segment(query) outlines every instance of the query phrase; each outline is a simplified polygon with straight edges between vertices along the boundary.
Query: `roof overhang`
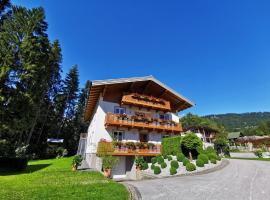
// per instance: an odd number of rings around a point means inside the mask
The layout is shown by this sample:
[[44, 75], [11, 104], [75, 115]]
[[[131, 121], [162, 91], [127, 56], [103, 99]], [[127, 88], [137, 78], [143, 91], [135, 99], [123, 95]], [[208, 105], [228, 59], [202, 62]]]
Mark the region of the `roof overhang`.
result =
[[94, 111], [100, 96], [100, 95], [105, 96], [108, 100], [112, 96], [116, 96], [116, 98], [118, 94], [118, 100], [124, 93], [131, 92], [136, 92], [142, 94], [147, 94], [162, 98], [171, 102], [172, 109], [177, 112], [188, 108], [194, 106], [194, 103], [189, 100], [177, 92], [167, 86], [152, 76], [148, 76], [144, 77], [122, 78], [118, 79], [98, 80], [92, 82], [90, 89], [90, 94], [88, 98], [87, 105], [84, 117], [86, 121], [89, 121], [92, 117]]

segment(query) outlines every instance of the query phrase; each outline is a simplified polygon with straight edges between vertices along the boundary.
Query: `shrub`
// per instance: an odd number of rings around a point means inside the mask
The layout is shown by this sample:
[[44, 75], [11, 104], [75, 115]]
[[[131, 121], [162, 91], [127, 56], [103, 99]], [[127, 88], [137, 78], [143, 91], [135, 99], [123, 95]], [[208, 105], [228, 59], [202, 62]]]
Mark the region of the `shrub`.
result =
[[193, 151], [197, 151], [198, 148], [202, 147], [202, 142], [200, 138], [194, 133], [189, 133], [185, 135], [182, 140], [181, 145], [182, 149], [188, 152], [190, 157], [191, 160], [192, 158], [192, 153]]
[[151, 159], [151, 163], [153, 164], [157, 163], [157, 159], [158, 158], [154, 157], [152, 158]]
[[204, 161], [200, 159], [197, 159], [196, 161], [196, 165], [199, 167], [204, 167]]
[[[75, 155], [72, 161], [72, 165], [76, 168], [80, 165], [81, 165], [81, 163], [83, 159], [81, 155]], [[104, 165], [104, 158], [103, 160], [103, 167]], [[105, 159], [105, 163], [106, 165], [106, 161]]]
[[221, 159], [221, 157], [219, 156], [217, 156], [217, 160], [220, 161]]
[[168, 158], [168, 155], [163, 155], [163, 158], [166, 159]]
[[177, 173], [177, 172], [176, 168], [172, 167], [170, 169], [170, 175], [173, 175]]
[[170, 165], [171, 163], [171, 167], [173, 167], [177, 169], [179, 166], [178, 162], [176, 160], [172, 160], [174, 161], [171, 161]]
[[154, 174], [160, 174], [161, 172], [161, 170], [159, 166], [155, 166], [154, 169]]
[[153, 170], [154, 170], [155, 165], [153, 163], [151, 166], [152, 171]]
[[185, 157], [186, 156], [182, 153], [178, 153], [180, 154], [177, 154], [177, 160], [180, 162], [182, 162]]
[[257, 158], [262, 158], [262, 151], [263, 150], [259, 149], [255, 151], [254, 152], [255, 156], [259, 157]]
[[163, 169], [167, 167], [167, 165], [164, 161], [162, 164], [161, 162], [161, 168]]
[[204, 164], [208, 164], [209, 160], [208, 156], [205, 154], [200, 154], [197, 159], [200, 159], [204, 161]]
[[217, 158], [217, 154], [215, 153], [211, 153], [207, 154], [209, 160], [214, 159], [216, 160]]
[[192, 163], [187, 163], [186, 168], [187, 171], [192, 171], [196, 170], [196, 166]]
[[187, 163], [190, 163], [189, 159], [185, 158], [183, 160], [183, 164], [185, 167]]
[[144, 162], [142, 165], [142, 170], [147, 170], [148, 168], [148, 163]]
[[164, 161], [163, 157], [159, 156], [161, 157], [157, 157], [157, 161], [159, 165], [160, 164], [164, 162]]
[[0, 157], [0, 168], [2, 168], [13, 171], [23, 171], [25, 170], [27, 166], [28, 160], [27, 158], [23, 158], [9, 157]]
[[216, 162], [217, 164], [216, 159], [211, 159], [210, 162], [214, 164], [216, 164]]
[[145, 162], [142, 156], [136, 156], [135, 159], [135, 163], [137, 168], [142, 169], [143, 163], [145, 163]]
[[181, 153], [181, 142], [182, 138], [181, 136], [177, 136], [175, 137], [163, 138], [162, 141], [162, 154], [165, 155], [176, 155], [177, 153]]
[[170, 162], [172, 160], [172, 156], [167, 156], [167, 158]]

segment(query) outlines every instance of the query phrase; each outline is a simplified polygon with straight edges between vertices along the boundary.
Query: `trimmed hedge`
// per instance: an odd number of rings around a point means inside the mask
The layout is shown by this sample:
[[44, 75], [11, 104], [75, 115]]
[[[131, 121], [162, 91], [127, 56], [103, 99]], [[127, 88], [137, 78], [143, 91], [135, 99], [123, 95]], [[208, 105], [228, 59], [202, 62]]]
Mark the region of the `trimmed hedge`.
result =
[[220, 161], [221, 159], [221, 157], [219, 156], [217, 156], [217, 160]]
[[152, 171], [153, 170], [154, 170], [155, 165], [153, 163], [151, 166]]
[[155, 166], [154, 169], [154, 174], [160, 174], [161, 172], [161, 170], [159, 166]]
[[163, 138], [162, 141], [162, 154], [165, 155], [175, 155], [179, 153], [181, 153], [181, 144], [182, 138], [181, 136], [177, 136], [175, 137]]
[[178, 153], [177, 156], [177, 161], [182, 162], [184, 160], [185, 156], [183, 153]]
[[168, 155], [163, 155], [163, 158], [166, 159], [168, 158]]
[[211, 159], [210, 162], [214, 164], [216, 164], [216, 162], [217, 164], [216, 159]]
[[204, 167], [204, 161], [200, 159], [197, 159], [196, 161], [196, 165], [199, 167]]
[[208, 156], [205, 154], [201, 154], [197, 156], [199, 157], [196, 159], [200, 159], [204, 161], [204, 164], [208, 164], [209, 160]]
[[0, 157], [0, 168], [3, 168], [9, 170], [19, 171], [23, 171], [25, 170], [27, 166], [28, 160], [27, 158], [21, 158], [11, 157], [13, 158], [5, 157]]
[[213, 159], [217, 160], [217, 154], [215, 153], [211, 153], [207, 154], [207, 155], [209, 159], [209, 160]]
[[186, 168], [187, 171], [192, 171], [196, 170], [196, 166], [192, 163], [187, 163]]
[[144, 170], [148, 169], [148, 163], [144, 162], [142, 165], [142, 170]]
[[188, 162], [189, 163], [190, 163], [189, 159], [187, 159], [186, 156], [183, 160], [183, 165], [186, 166]]
[[170, 175], [173, 175], [177, 173], [177, 172], [176, 168], [172, 167], [170, 169]]
[[172, 156], [167, 156], [168, 161], [171, 161], [173, 159]]
[[151, 157], [151, 163], [153, 164], [157, 163], [157, 157], [153, 157], [152, 159]]
[[173, 160], [173, 162], [172, 160], [170, 164], [172, 168], [173, 167], [177, 169], [178, 169], [179, 165], [177, 161], [175, 160]]
[[161, 168], [163, 169], [167, 167], [167, 165], [164, 161], [162, 164], [161, 162]]
[[157, 160], [158, 164], [160, 164], [164, 162], [164, 161], [163, 157], [159, 156], [158, 158], [157, 156]]

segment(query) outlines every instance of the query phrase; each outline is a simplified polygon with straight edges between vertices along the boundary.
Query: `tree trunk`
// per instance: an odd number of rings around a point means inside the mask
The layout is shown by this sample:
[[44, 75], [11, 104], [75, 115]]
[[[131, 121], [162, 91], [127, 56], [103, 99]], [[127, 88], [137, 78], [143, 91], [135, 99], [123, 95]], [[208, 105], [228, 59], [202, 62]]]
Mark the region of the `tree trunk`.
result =
[[189, 151], [189, 156], [190, 160], [193, 160], [191, 151]]

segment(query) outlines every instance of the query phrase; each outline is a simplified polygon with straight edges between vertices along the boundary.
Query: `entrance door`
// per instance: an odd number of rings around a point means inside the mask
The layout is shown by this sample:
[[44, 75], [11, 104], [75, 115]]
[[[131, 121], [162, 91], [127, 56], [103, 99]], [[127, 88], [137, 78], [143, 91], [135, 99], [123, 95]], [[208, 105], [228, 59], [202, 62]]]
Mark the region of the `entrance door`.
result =
[[140, 133], [139, 136], [140, 142], [148, 142], [148, 134], [146, 134]]

